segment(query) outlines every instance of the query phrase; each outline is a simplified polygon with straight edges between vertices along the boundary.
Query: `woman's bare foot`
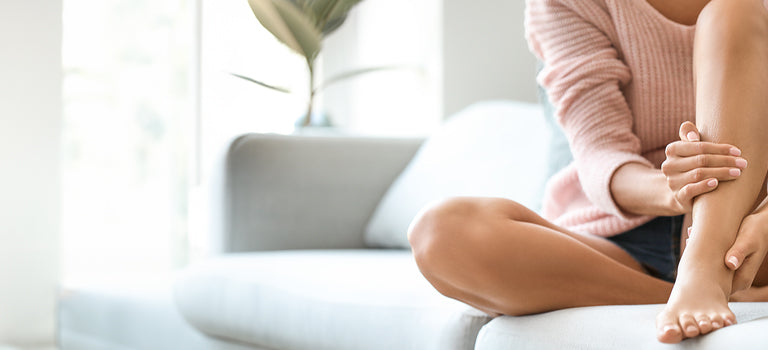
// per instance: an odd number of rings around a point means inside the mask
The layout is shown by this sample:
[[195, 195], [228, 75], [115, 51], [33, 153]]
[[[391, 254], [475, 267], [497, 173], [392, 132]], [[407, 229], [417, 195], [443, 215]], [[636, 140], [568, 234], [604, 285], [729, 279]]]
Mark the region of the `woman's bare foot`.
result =
[[667, 304], [656, 320], [658, 340], [664, 343], [677, 343], [687, 338], [691, 338], [736, 323], [735, 316], [728, 306], [728, 297], [730, 293], [730, 278], [726, 266], [701, 266], [702, 260], [698, 259], [689, 260], [693, 257], [684, 255], [678, 272], [678, 276]]

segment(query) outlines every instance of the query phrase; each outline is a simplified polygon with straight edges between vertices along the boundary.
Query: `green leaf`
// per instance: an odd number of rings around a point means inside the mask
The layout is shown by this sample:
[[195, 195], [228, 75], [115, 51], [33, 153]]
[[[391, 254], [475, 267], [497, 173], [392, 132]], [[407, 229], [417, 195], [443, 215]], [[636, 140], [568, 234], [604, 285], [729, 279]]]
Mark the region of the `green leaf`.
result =
[[300, 8], [286, 0], [248, 0], [250, 6], [254, 14], [261, 24], [280, 41], [296, 52], [303, 55], [310, 64], [320, 51], [322, 37], [320, 31], [316, 29], [312, 19], [303, 13]]
[[265, 83], [262, 82], [245, 76], [234, 73], [230, 73], [231, 75], [259, 85], [274, 90], [285, 93], [291, 93], [289, 92], [291, 91], [286, 88], [276, 86]]
[[325, 6], [322, 12], [318, 13], [319, 20], [322, 27], [322, 31], [323, 35], [328, 35], [340, 27], [345, 21], [350, 10], [356, 5], [362, 1], [360, 0], [328, 0], [326, 8]]
[[288, 27], [270, 0], [248, 0], [250, 6], [255, 16], [262, 25], [280, 41], [296, 52], [301, 53], [301, 48]]
[[315, 25], [316, 28], [317, 26], [318, 19], [317, 15], [318, 11], [316, 9], [318, 5], [322, 6], [329, 0], [287, 0], [293, 4], [297, 7], [300, 8], [303, 13], [309, 17]]
[[321, 85], [314, 89], [315, 92], [321, 91], [329, 86], [341, 81], [365, 74], [382, 71], [392, 70], [411, 69], [417, 71], [423, 71], [423, 67], [418, 65], [390, 65], [386, 66], [382, 66], [372, 67], [357, 69], [339, 74], [325, 80]]
[[350, 9], [362, 0], [357, 0], [350, 4], [349, 1], [331, 0], [288, 0], [301, 9], [307, 15], [311, 18], [316, 28], [322, 32], [324, 37], [339, 28], [344, 22]]
[[297, 7], [286, 0], [272, 0], [272, 1], [285, 23], [290, 29], [294, 37], [302, 49], [301, 53], [306, 57], [308, 62], [312, 62], [320, 51], [321, 47], [322, 35], [309, 16], [305, 14]]
[[327, 18], [328, 22], [330, 22], [346, 16], [351, 9], [363, 0], [337, 0], [337, 5], [333, 6]]

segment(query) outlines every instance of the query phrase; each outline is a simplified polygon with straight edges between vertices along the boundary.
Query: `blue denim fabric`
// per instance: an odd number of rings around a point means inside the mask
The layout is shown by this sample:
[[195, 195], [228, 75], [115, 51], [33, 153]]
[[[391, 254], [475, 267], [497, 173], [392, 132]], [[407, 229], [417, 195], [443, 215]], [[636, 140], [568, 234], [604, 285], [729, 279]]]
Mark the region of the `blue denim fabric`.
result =
[[676, 276], [676, 270], [680, 253], [680, 238], [683, 221], [683, 215], [674, 217], [658, 217], [639, 227], [609, 238], [608, 239], [618, 245], [626, 251], [646, 269], [652, 276], [674, 283]]

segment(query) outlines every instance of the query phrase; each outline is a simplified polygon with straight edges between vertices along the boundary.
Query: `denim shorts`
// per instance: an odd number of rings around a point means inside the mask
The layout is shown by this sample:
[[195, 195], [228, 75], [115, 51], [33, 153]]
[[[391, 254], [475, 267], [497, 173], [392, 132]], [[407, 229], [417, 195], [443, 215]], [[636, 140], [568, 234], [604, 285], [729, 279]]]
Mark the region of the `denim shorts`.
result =
[[676, 277], [676, 271], [680, 256], [680, 239], [684, 216], [676, 216], [672, 217], [658, 217], [641, 226], [615, 236], [607, 238], [625, 250], [646, 269], [649, 274], [666, 281], [674, 282]]

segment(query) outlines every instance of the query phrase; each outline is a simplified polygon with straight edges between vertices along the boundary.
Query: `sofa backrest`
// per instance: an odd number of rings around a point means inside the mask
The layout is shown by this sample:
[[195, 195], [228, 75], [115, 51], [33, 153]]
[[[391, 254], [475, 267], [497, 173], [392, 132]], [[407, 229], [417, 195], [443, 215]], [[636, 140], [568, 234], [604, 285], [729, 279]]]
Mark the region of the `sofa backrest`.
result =
[[292, 249], [327, 249], [364, 248], [363, 232], [367, 222], [383, 194], [412, 157], [423, 140], [382, 138], [353, 137], [340, 135], [320, 136], [247, 134], [231, 142], [224, 167], [221, 198], [211, 207], [219, 207], [217, 224], [212, 225], [216, 242], [214, 252], [235, 252]]
[[410, 223], [422, 208], [432, 202], [454, 196], [485, 196], [509, 198], [535, 210], [539, 210], [545, 182], [549, 174], [549, 152], [551, 135], [540, 105], [509, 101], [488, 101], [470, 106], [455, 115], [437, 132], [430, 137], [389, 189], [377, 208], [366, 230], [366, 244], [373, 247], [408, 248], [407, 231]]

